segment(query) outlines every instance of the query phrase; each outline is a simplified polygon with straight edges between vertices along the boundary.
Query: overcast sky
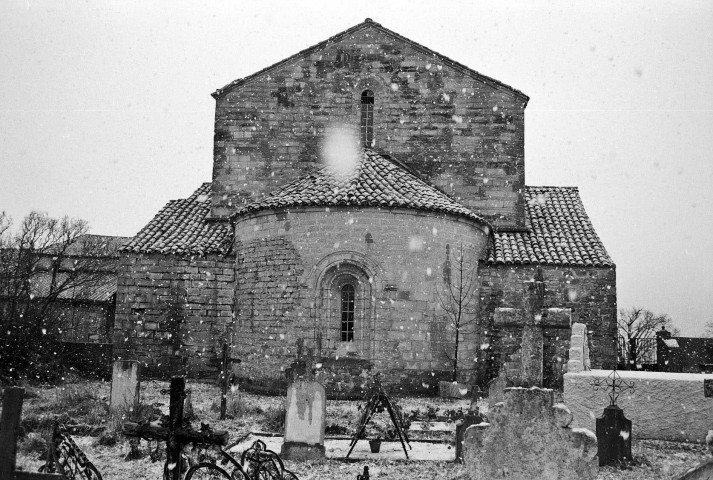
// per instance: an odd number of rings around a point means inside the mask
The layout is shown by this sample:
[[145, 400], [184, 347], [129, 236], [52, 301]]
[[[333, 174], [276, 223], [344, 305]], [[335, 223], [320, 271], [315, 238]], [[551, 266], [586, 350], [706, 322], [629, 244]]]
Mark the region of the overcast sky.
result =
[[641, 306], [670, 315], [686, 335], [701, 334], [705, 322], [713, 319], [713, 19], [713, 1], [670, 1], [573, 2], [539, 1], [479, 2], [423, 1], [275, 2], [15, 1], [0, 2], [0, 208], [18, 219], [33, 209], [88, 219], [93, 233], [132, 236], [170, 199], [185, 198], [202, 182], [211, 180], [214, 102], [209, 93], [231, 81], [250, 74], [371, 17], [384, 26], [529, 95], [525, 132], [526, 183], [532, 185], [578, 186], [590, 218], [617, 266], [618, 307]]

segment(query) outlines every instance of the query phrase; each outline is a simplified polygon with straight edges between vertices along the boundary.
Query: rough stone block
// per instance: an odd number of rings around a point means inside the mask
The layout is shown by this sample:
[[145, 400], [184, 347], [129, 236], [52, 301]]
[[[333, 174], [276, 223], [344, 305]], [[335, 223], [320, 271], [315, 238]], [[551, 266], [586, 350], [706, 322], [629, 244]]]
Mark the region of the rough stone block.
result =
[[496, 308], [493, 314], [493, 320], [495, 324], [500, 326], [515, 325], [520, 325], [524, 323], [524, 312], [518, 309], [512, 308]]
[[596, 436], [587, 429], [572, 429], [567, 427], [571, 421], [571, 413], [567, 407], [561, 404], [553, 404], [554, 395], [552, 390], [534, 387], [529, 389], [519, 388], [506, 388], [504, 402], [495, 406], [489, 413], [490, 426], [482, 428], [484, 424], [471, 426], [466, 431], [464, 442], [464, 459], [471, 478], [477, 480], [506, 478], [512, 480], [541, 478], [563, 480], [576, 479], [594, 479], [598, 473]]
[[569, 360], [567, 364], [567, 372], [579, 372], [590, 369], [591, 365], [589, 357], [589, 353], [587, 331], [586, 325], [581, 323], [574, 323], [572, 326], [572, 334], [570, 339]]

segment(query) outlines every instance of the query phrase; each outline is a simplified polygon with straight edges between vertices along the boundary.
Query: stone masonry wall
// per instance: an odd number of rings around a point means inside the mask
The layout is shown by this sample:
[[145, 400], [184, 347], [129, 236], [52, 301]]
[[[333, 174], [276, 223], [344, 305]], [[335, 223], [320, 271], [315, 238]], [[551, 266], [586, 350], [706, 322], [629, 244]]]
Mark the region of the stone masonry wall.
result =
[[230, 340], [233, 303], [235, 257], [212, 255], [206, 257], [153, 254], [125, 254], [120, 257], [114, 337], [114, 354], [117, 359], [137, 359], [143, 363], [147, 373], [164, 375], [182, 372], [186, 369], [192, 374], [199, 375], [209, 369], [209, 363], [221, 350], [223, 341]]
[[[452, 264], [457, 246], [463, 243], [467, 259], [479, 259], [484, 253], [486, 238], [480, 227], [468, 221], [410, 211], [367, 209], [328, 208], [266, 213], [238, 220], [236, 227], [236, 338], [241, 339], [234, 347], [242, 361], [240, 369], [247, 378], [276, 382], [284, 378], [283, 372], [295, 358], [298, 340], [303, 342], [304, 354], [309, 347], [316, 355], [332, 358], [340, 356], [338, 332], [340, 319], [330, 315], [330, 309], [325, 303], [325, 286], [321, 283], [325, 273], [350, 264], [360, 266], [370, 278], [364, 280], [363, 309], [356, 314], [355, 341], [359, 348], [359, 355], [373, 361], [374, 368], [385, 373], [387, 383], [404, 385], [422, 393], [437, 384], [437, 380], [449, 371], [451, 364], [443, 351], [453, 346], [453, 332], [447, 328], [436, 295], [436, 288], [443, 288], [443, 267], [446, 260], [446, 244], [450, 245]], [[462, 343], [459, 357], [464, 379], [472, 373], [475, 342], [471, 337]]]
[[61, 329], [61, 342], [77, 342], [110, 343], [112, 339], [112, 326], [113, 318], [108, 318], [112, 306], [107, 302], [91, 302], [82, 303], [76, 302], [59, 302], [52, 313], [55, 317]]
[[[546, 286], [545, 307], [571, 308], [572, 316], [571, 321], [585, 324], [591, 333], [590, 338], [592, 368], [612, 367], [616, 361], [617, 308], [616, 299], [616, 273], [614, 268], [568, 267], [542, 266], [542, 270]], [[481, 281], [481, 301], [483, 311], [493, 311], [496, 307], [522, 308], [529, 282], [536, 276], [537, 266], [491, 266], [480, 264], [479, 277]], [[521, 327], [509, 327], [494, 330], [493, 353], [496, 368], [518, 349], [521, 335]], [[549, 356], [566, 355], [571, 334], [570, 328], [544, 328], [545, 360], [552, 360]]]
[[360, 95], [367, 88], [374, 92], [374, 126], [375, 148], [401, 160], [458, 201], [497, 225], [524, 225], [524, 99], [499, 86], [486, 84], [453, 68], [401, 41], [370, 28], [328, 45], [280, 68], [266, 72], [218, 96], [216, 102], [212, 211], [214, 216], [226, 216], [241, 204], [251, 201], [304, 174], [317, 165], [320, 140], [328, 125], [338, 123], [360, 127]]

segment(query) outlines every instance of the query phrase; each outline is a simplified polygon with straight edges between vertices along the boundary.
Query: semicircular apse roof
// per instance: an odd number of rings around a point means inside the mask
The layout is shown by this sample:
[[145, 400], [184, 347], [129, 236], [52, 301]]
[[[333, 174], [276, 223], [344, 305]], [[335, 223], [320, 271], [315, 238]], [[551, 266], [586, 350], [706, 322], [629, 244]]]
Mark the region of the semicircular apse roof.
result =
[[346, 172], [341, 172], [329, 167], [324, 167], [311, 174], [290, 183], [264, 197], [237, 210], [234, 216], [238, 217], [246, 214], [265, 210], [284, 209], [292, 207], [327, 207], [336, 206], [361, 207], [400, 208], [442, 213], [464, 217], [488, 226], [484, 219], [423, 180], [392, 158], [369, 149], [365, 149], [355, 165]]

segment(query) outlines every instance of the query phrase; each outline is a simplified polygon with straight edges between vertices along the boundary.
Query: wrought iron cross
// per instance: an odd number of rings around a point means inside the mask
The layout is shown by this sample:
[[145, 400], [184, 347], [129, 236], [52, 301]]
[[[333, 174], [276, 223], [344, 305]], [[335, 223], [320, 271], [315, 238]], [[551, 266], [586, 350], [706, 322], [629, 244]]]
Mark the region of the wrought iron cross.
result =
[[601, 389], [609, 390], [608, 395], [610, 399], [610, 406], [615, 406], [618, 398], [623, 391], [629, 390], [633, 391], [635, 390], [635, 386], [634, 382], [628, 382], [623, 380], [618, 373], [616, 367], [605, 379], [597, 379], [593, 380], [592, 385], [594, 391]]

